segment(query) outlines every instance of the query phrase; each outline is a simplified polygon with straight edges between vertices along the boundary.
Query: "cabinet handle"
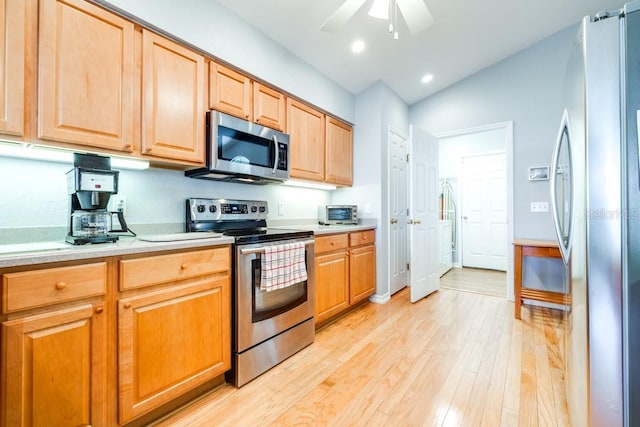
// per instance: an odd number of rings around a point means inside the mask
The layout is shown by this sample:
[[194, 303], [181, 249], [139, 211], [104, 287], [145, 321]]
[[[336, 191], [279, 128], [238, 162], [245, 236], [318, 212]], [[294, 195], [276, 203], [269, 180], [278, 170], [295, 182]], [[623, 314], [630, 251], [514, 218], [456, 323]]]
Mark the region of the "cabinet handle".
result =
[[126, 309], [132, 308], [131, 307], [131, 303], [126, 303], [122, 306]]
[[65, 282], [59, 282], [55, 285], [55, 289], [60, 291], [65, 289], [67, 285], [66, 284]]
[[182, 269], [180, 270], [186, 270], [188, 268], [188, 264], [187, 263], [183, 263], [180, 268]]
[[103, 307], [96, 307], [95, 309], [95, 313], [98, 314], [104, 313], [102, 312], [104, 311]]

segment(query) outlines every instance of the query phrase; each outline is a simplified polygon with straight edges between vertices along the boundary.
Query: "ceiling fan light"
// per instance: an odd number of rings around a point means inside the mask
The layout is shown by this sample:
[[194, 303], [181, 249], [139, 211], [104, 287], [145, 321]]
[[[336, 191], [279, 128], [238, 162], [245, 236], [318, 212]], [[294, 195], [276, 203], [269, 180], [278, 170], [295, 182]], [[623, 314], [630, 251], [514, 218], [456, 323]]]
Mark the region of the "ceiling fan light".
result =
[[377, 18], [386, 20], [389, 19], [389, 0], [374, 0], [373, 4], [371, 8], [368, 13], [368, 15]]

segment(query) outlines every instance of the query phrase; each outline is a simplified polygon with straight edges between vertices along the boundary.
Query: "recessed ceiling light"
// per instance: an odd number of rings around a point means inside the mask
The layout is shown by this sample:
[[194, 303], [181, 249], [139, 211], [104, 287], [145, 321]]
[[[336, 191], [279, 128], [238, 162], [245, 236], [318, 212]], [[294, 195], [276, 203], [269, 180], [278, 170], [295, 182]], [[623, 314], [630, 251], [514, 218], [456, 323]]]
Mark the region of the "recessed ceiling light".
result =
[[428, 83], [432, 81], [434, 77], [433, 74], [427, 74], [422, 77], [421, 82], [424, 84]]
[[356, 54], [361, 53], [365, 48], [365, 42], [359, 39], [352, 43], [351, 48], [352, 52]]

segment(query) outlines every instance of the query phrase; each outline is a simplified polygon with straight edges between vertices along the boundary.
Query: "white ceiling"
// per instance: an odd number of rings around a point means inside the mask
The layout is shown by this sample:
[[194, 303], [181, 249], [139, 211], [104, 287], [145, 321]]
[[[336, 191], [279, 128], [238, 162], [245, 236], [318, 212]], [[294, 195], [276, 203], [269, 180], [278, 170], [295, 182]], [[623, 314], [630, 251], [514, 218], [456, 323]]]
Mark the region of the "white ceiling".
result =
[[[436, 21], [428, 30], [414, 36], [409, 33], [403, 21], [399, 19], [399, 40], [395, 42], [387, 31], [387, 22], [366, 15], [373, 1], [368, 0], [353, 18], [337, 33], [322, 32], [318, 28], [344, 0], [216, 0], [244, 20], [254, 26], [348, 90], [355, 94], [379, 80], [384, 82], [410, 105], [523, 49], [562, 29], [580, 21], [583, 16], [622, 7], [624, 0], [424, 0]], [[363, 53], [355, 56], [350, 50], [350, 44], [357, 38], [363, 39], [367, 46]], [[419, 81], [425, 73], [432, 73], [435, 79], [427, 85]]]

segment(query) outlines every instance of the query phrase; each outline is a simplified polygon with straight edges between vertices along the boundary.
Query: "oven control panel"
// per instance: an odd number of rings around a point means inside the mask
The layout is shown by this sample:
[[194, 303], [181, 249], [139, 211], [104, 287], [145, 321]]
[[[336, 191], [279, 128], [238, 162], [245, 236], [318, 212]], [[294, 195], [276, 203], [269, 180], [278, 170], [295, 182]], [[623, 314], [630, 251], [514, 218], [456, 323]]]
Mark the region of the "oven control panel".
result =
[[187, 216], [190, 221], [208, 221], [231, 220], [266, 220], [268, 215], [268, 205], [267, 201], [236, 200], [228, 199], [215, 199], [191, 198], [187, 200]]

